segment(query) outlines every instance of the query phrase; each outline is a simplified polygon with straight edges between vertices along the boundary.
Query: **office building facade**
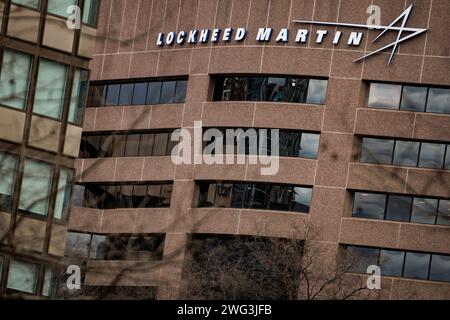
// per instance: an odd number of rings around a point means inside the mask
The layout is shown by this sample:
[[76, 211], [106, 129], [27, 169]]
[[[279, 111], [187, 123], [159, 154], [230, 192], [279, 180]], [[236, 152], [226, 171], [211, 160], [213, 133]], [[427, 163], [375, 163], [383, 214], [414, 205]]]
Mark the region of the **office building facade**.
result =
[[[445, 0], [102, 0], [100, 4], [97, 33], [94, 49], [79, 158], [74, 162], [76, 185], [73, 192], [65, 255], [80, 260], [83, 267], [83, 286], [100, 290], [134, 292], [127, 296], [163, 299], [183, 299], [184, 287], [197, 284], [189, 280], [188, 265], [194, 257], [190, 249], [192, 243], [217, 243], [227, 238], [242, 239], [249, 237], [305, 240], [305, 229], [314, 229], [313, 242], [317, 249], [318, 266], [327, 268], [353, 253], [359, 254], [359, 261], [346, 276], [365, 281], [368, 266], [381, 266], [381, 289], [372, 290], [371, 299], [450, 299], [450, 66], [450, 44], [447, 32], [450, 22], [450, 3]], [[263, 174], [266, 163], [250, 161], [254, 154], [247, 145], [242, 152], [246, 159], [245, 163], [174, 162], [171, 156], [178, 143], [170, 138], [177, 128], [192, 135], [212, 129], [222, 132], [232, 129], [256, 129], [249, 135], [259, 141], [271, 130], [280, 130], [278, 135], [270, 134], [270, 143], [259, 145], [269, 155], [275, 150], [271, 144], [276, 139], [279, 149], [279, 167], [274, 174]], [[67, 133], [59, 132], [57, 171], [64, 167], [61, 159], [78, 155], [74, 143], [67, 147]], [[37, 37], [51, 48], [64, 43], [46, 35], [42, 26]], [[87, 62], [71, 50], [72, 66], [88, 68]], [[25, 114], [24, 128], [33, 129], [33, 120], [41, 113]], [[20, 196], [16, 195], [12, 201], [14, 213], [20, 206]], [[192, 153], [207, 146], [191, 141]], [[66, 99], [63, 116], [70, 117], [69, 103]], [[27, 157], [21, 154], [20, 163], [27, 170]], [[58, 108], [46, 106], [41, 109], [54, 113]], [[11, 30], [4, 21], [2, 32]], [[56, 213], [56, 199], [50, 206]], [[28, 149], [24, 140], [20, 150]], [[36, 98], [26, 103], [36, 105]]]

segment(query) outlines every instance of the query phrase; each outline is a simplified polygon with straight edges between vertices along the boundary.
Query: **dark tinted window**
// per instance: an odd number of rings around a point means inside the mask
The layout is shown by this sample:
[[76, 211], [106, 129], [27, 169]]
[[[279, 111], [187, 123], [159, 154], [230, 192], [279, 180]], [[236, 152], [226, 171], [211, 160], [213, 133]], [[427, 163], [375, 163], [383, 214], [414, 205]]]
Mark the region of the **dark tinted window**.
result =
[[200, 193], [198, 207], [217, 207], [240, 208], [265, 209], [298, 212], [308, 213], [311, 205], [312, 192], [312, 188], [300, 187], [285, 185], [266, 184], [216, 183], [199, 183]]
[[158, 104], [160, 103], [160, 99], [161, 93], [162, 82], [151, 82], [148, 84], [147, 99], [147, 104], [153, 105], [154, 104]]
[[119, 105], [130, 105], [132, 104], [133, 94], [134, 84], [123, 84], [121, 85], [119, 101]]
[[187, 81], [185, 80], [179, 80], [178, 82], [177, 80], [176, 90], [175, 94], [174, 103], [184, 103], [185, 101], [187, 89]]
[[120, 84], [115, 84], [117, 85], [108, 85], [107, 88], [105, 103], [106, 106], [114, 106], [118, 105], [119, 101], [120, 89]]
[[155, 136], [153, 151], [153, 156], [165, 156], [167, 152], [167, 148], [169, 133], [156, 133]]
[[440, 169], [443, 168], [444, 158], [445, 153], [446, 145], [442, 144], [426, 143], [422, 143], [421, 148], [419, 162], [419, 167]]
[[367, 138], [363, 138], [362, 147], [361, 159], [360, 161], [364, 163], [390, 164], [391, 164], [394, 145], [394, 140], [379, 139]]
[[429, 91], [427, 107], [426, 111], [428, 112], [441, 113], [450, 113], [450, 89], [449, 89], [430, 88]]
[[353, 210], [353, 216], [358, 217], [364, 218], [379, 219], [384, 219], [384, 215], [386, 203], [386, 195], [381, 194], [361, 193], [357, 192], [355, 194]]
[[157, 184], [155, 185], [110, 185], [106, 186], [102, 185], [86, 185], [84, 195], [83, 207], [99, 209], [136, 208], [170, 207], [170, 205], [172, 190], [172, 184]]
[[411, 221], [414, 222], [429, 224], [435, 224], [436, 220], [438, 201], [437, 199], [421, 198], [414, 198], [411, 219]]
[[450, 169], [450, 145], [447, 145], [446, 157], [445, 162], [444, 168], [446, 169]]
[[396, 141], [395, 146], [394, 159], [393, 164], [403, 166], [416, 166], [417, 164], [420, 146], [420, 142], [400, 141]]
[[430, 280], [437, 281], [441, 281], [450, 282], [450, 256], [438, 255], [434, 254], [432, 257], [430, 273]]
[[322, 80], [302, 78], [270, 77], [243, 77], [236, 76], [234, 77], [215, 77], [214, 101], [268, 101], [294, 103], [300, 103], [323, 104], [325, 103], [328, 80]]
[[386, 218], [387, 220], [398, 221], [410, 221], [410, 217], [411, 213], [413, 199], [412, 197], [396, 196], [391, 195], [388, 199], [388, 203], [387, 207]]
[[107, 86], [101, 85], [91, 85], [89, 89], [89, 93], [88, 98], [87, 107], [95, 107], [99, 106], [100, 107], [105, 105], [106, 94], [107, 90]]
[[404, 277], [417, 279], [421, 279], [426, 280], [428, 277], [428, 272], [430, 260], [430, 254], [426, 254], [410, 252], [407, 252], [406, 255], [405, 260], [404, 273]]
[[360, 247], [348, 247], [346, 253], [346, 260], [349, 265], [351, 271], [358, 273], [366, 273], [369, 266], [374, 265], [378, 265], [378, 262], [380, 250], [379, 249]]
[[403, 266], [404, 261], [405, 253], [400, 251], [386, 250], [381, 250], [380, 255], [380, 266], [382, 275], [389, 276], [402, 276]]
[[146, 103], [147, 91], [148, 83], [136, 83], [134, 87], [133, 97], [132, 104], [135, 105], [145, 105]]
[[127, 137], [125, 153], [125, 157], [130, 156], [130, 157], [135, 156], [137, 156], [139, 153], [139, 147], [141, 135], [139, 134], [128, 134]]
[[403, 89], [401, 105], [400, 109], [405, 111], [424, 112], [427, 97], [427, 93], [428, 89], [425, 87], [420, 87], [404, 86]]
[[438, 224], [445, 225], [450, 225], [450, 200], [440, 200], [439, 203], [439, 207], [437, 221], [436, 223]]
[[163, 104], [170, 104], [174, 102], [175, 91], [176, 85], [176, 81], [164, 81], [162, 85], [160, 103]]

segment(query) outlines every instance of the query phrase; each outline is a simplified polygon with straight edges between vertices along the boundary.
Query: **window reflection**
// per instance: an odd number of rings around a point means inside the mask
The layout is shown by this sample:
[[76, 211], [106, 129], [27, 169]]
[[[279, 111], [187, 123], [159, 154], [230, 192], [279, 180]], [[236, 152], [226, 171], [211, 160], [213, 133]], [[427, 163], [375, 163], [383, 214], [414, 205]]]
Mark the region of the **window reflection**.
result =
[[380, 249], [361, 247], [352, 247], [347, 247], [346, 254], [346, 261], [349, 266], [351, 271], [357, 273], [366, 273], [369, 266], [374, 265], [378, 265], [379, 253]]
[[107, 185], [109, 186], [92, 184], [84, 186], [84, 197], [82, 206], [86, 208], [100, 209], [109, 210], [107, 209], [128, 208], [147, 208], [170, 207], [173, 184], [165, 184], [137, 185]]
[[442, 144], [422, 143], [419, 161], [419, 167], [441, 169], [443, 166], [445, 150], [446, 150], [446, 145]]
[[214, 97], [214, 101], [267, 101], [293, 103], [300, 103], [321, 104], [325, 103], [328, 80], [322, 80], [302, 78], [274, 77], [242, 77], [236, 76], [234, 77], [216, 77], [215, 82]]
[[398, 221], [410, 221], [410, 219], [413, 197], [397, 196], [390, 195], [388, 200], [388, 204], [387, 208], [386, 217], [387, 220]]
[[410, 252], [407, 252], [406, 255], [405, 260], [404, 273], [404, 277], [416, 279], [421, 279], [426, 280], [428, 277], [428, 273], [430, 258], [430, 254], [426, 254]]
[[121, 105], [125, 106], [132, 105], [154, 105], [161, 104], [184, 103], [186, 98], [187, 84], [187, 80], [167, 80], [165, 81], [135, 82], [103, 84], [91, 84], [89, 88], [87, 107], [117, 106]]
[[403, 166], [416, 166], [417, 164], [419, 153], [420, 143], [416, 142], [404, 141], [396, 141], [395, 146], [394, 159], [393, 164]]
[[367, 138], [363, 138], [361, 158], [360, 162], [365, 163], [387, 164], [391, 164], [392, 160], [392, 156], [394, 145], [394, 140], [379, 139]]
[[321, 105], [325, 104], [328, 80], [321, 80], [311, 79], [309, 82], [308, 88], [307, 101], [305, 101], [309, 104], [317, 104]]
[[215, 183], [199, 182], [199, 194], [198, 207], [244, 208], [300, 212], [308, 213], [311, 205], [312, 192], [312, 188], [297, 187], [288, 185], [262, 184], [222, 183]]
[[435, 224], [437, 211], [438, 201], [437, 199], [421, 198], [414, 198], [412, 213], [411, 218], [411, 222], [425, 223], [428, 224]]
[[426, 87], [422, 87], [404, 86], [403, 88], [402, 99], [400, 108], [401, 110], [417, 112], [422, 112], [425, 110], [425, 106], [427, 97], [427, 93], [428, 89]]
[[450, 225], [450, 200], [440, 200], [439, 203], [439, 207], [437, 220], [437, 224], [446, 225]]
[[361, 193], [357, 192], [355, 194], [353, 210], [353, 216], [357, 217], [373, 219], [383, 219], [384, 215], [386, 200], [386, 195], [381, 194]]
[[447, 256], [434, 254], [432, 257], [431, 263], [430, 274], [430, 280], [437, 281], [441, 281], [450, 282], [450, 256]]
[[429, 93], [427, 107], [426, 111], [428, 112], [441, 113], [450, 113], [450, 89], [430, 88]]
[[380, 255], [380, 266], [383, 275], [388, 276], [400, 276], [402, 275], [405, 253], [400, 251], [388, 250], [381, 250]]
[[401, 85], [397, 85], [377, 83], [371, 83], [370, 86], [369, 100], [368, 104], [369, 108], [392, 109], [398, 109], [400, 101], [401, 93], [401, 89], [402, 89]]

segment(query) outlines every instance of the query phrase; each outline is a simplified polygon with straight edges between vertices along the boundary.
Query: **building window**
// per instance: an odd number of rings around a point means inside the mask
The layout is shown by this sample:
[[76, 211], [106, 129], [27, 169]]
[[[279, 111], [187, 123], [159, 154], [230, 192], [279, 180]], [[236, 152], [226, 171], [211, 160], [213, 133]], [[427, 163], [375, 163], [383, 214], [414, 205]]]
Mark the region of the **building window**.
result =
[[70, 203], [71, 189], [71, 185], [73, 177], [73, 170], [67, 168], [61, 167], [60, 172], [60, 176], [59, 176], [57, 193], [54, 214], [54, 220], [65, 222], [67, 219]]
[[137, 208], [147, 208], [170, 207], [172, 190], [172, 184], [153, 184], [149, 185], [84, 185], [84, 198], [82, 206], [87, 208], [102, 209]]
[[130, 236], [126, 235], [105, 235], [89, 234], [73, 232], [69, 232], [65, 256], [71, 258], [101, 260], [117, 260], [142, 261], [161, 260], [163, 256], [165, 234], [135, 235]]
[[52, 165], [46, 163], [28, 159], [25, 163], [22, 185], [19, 204], [19, 210], [28, 213], [46, 217], [48, 213], [48, 209], [51, 190], [51, 185], [53, 173], [53, 169]]
[[1, 67], [0, 84], [0, 104], [22, 110], [25, 109], [26, 105], [29, 88], [30, 75], [32, 62], [32, 58], [30, 55], [7, 49], [3, 49], [3, 58]]
[[[226, 128], [218, 129], [221, 133], [223, 137], [223, 143], [222, 150], [225, 155], [228, 146], [233, 146], [232, 150], [234, 154], [245, 155], [258, 154], [269, 155], [273, 155], [271, 148], [273, 136], [271, 129], [248, 129]], [[279, 152], [278, 156], [283, 157], [292, 157], [313, 159], [317, 159], [319, 148], [320, 134], [310, 133], [295, 131], [279, 130], [278, 137]], [[208, 142], [204, 142], [203, 147], [204, 151], [208, 146], [208, 149], [215, 147], [214, 139], [214, 135]], [[213, 153], [216, 154], [218, 150], [214, 149]], [[205, 128], [204, 133], [209, 129]], [[266, 139], [265, 143], [262, 139]]]
[[178, 80], [173, 80], [137, 82], [102, 84], [90, 84], [87, 107], [117, 106], [121, 105], [125, 106], [130, 105], [151, 105], [164, 104], [183, 103], [185, 102], [187, 87], [187, 79], [180, 79]]
[[367, 268], [371, 265], [376, 265], [381, 266], [382, 274], [387, 276], [446, 282], [450, 282], [450, 256], [446, 255], [384, 249], [355, 246], [344, 246], [345, 250], [345, 256], [346, 262], [352, 272], [366, 274]]
[[63, 17], [68, 18], [71, 13], [72, 15], [71, 11], [69, 11], [70, 13], [67, 12], [69, 7], [78, 4], [78, 0], [48, 0], [47, 12], [55, 15]]
[[97, 23], [99, 8], [100, 1], [98, 0], [85, 0], [84, 3], [83, 13], [83, 17], [82, 19], [83, 23], [92, 27], [96, 27]]
[[426, 103], [427, 95], [427, 87], [420, 87], [404, 86], [403, 88], [402, 99], [400, 107], [400, 111], [401, 110], [416, 112], [424, 112]]
[[450, 225], [450, 200], [394, 195], [371, 193], [355, 192], [354, 197], [354, 201], [352, 215], [353, 217], [404, 222], [410, 222], [428, 224]]
[[440, 169], [443, 168], [444, 157], [446, 150], [446, 145], [442, 144], [426, 143], [421, 143], [421, 149], [419, 161], [419, 167]]
[[254, 76], [256, 77], [235, 76], [233, 77], [230, 76], [226, 77], [215, 77], [214, 101], [265, 101], [294, 103], [325, 104], [327, 87], [328, 81], [323, 79], [295, 78]]
[[24, 6], [38, 10], [40, 7], [40, 0], [12, 0], [12, 3], [15, 4], [23, 5]]
[[402, 275], [405, 253], [400, 251], [390, 250], [380, 250], [380, 259], [379, 257], [380, 266], [383, 275], [397, 277], [401, 277]]
[[439, 113], [444, 113], [449, 114], [450, 112], [450, 89], [429, 88], [429, 93], [427, 107], [426, 111], [428, 112]]
[[418, 86], [413, 86], [377, 83], [371, 83], [370, 88], [368, 106], [369, 108], [388, 109], [416, 112], [425, 112], [446, 114], [450, 114], [450, 89], [444, 88], [438, 88]]
[[414, 198], [411, 218], [411, 222], [414, 222], [428, 224], [436, 224], [436, 219], [437, 213], [438, 201], [437, 199], [419, 198]]
[[385, 208], [386, 204], [386, 199], [387, 199], [386, 195], [380, 194], [364, 193], [360, 193], [355, 193], [353, 211], [353, 216], [355, 217], [375, 219], [384, 219]]
[[449, 169], [450, 167], [448, 154], [450, 150], [446, 144], [421, 142], [417, 141], [408, 141], [372, 138], [362, 137], [362, 147], [360, 161], [362, 163], [368, 163], [394, 165], [438, 169]]
[[200, 192], [199, 196], [198, 207], [244, 208], [249, 209], [258, 209], [309, 213], [312, 195], [312, 188], [287, 185], [263, 184], [241, 183], [224, 183], [220, 182], [216, 183], [202, 182], [198, 183]]
[[11, 260], [9, 270], [7, 284], [7, 289], [9, 293], [21, 293], [34, 295], [36, 291], [38, 265], [24, 262], [16, 260]]
[[379, 139], [367, 138], [363, 138], [361, 155], [360, 162], [364, 163], [387, 164], [392, 164], [392, 157], [394, 146], [394, 140]]
[[350, 268], [351, 271], [357, 273], [367, 273], [367, 268], [372, 265], [378, 265], [379, 253], [379, 249], [363, 247], [353, 246], [349, 246], [346, 251], [346, 262]]
[[445, 225], [450, 225], [450, 200], [440, 200], [439, 205], [437, 221], [436, 223], [438, 224]]
[[69, 111], [68, 122], [81, 127], [83, 121], [84, 111], [86, 101], [88, 81], [88, 76], [89, 72], [87, 70], [79, 69], [75, 69], [73, 86], [72, 87], [72, 91]]
[[48, 268], [45, 268], [43, 285], [42, 292], [42, 296], [44, 297], [51, 298], [55, 298], [57, 294], [59, 276], [57, 271], [47, 267]]
[[139, 157], [162, 156], [170, 156], [174, 147], [175, 147], [178, 142], [170, 141], [171, 132], [157, 132], [153, 133], [117, 133], [113, 135], [103, 134], [87, 134], [82, 136], [80, 152], [80, 158], [116, 157]]
[[420, 142], [404, 141], [397, 141], [395, 144], [394, 158], [393, 163], [394, 165], [403, 166], [416, 166], [417, 164], [420, 148]]
[[403, 221], [408, 222], [410, 221], [413, 198], [404, 196], [389, 195], [388, 200], [388, 205], [386, 211], [386, 220], [397, 221]]
[[401, 95], [401, 91], [402, 87], [399, 85], [394, 85], [378, 83], [370, 83], [369, 103], [368, 104], [369, 108], [392, 109], [398, 109], [400, 101]]
[[407, 278], [420, 279], [424, 280], [428, 279], [428, 270], [429, 268], [431, 255], [427, 254], [412, 252], [406, 252], [404, 269], [403, 276]]
[[67, 257], [79, 259], [88, 259], [89, 255], [89, 251], [92, 235], [84, 233], [68, 232], [67, 235], [67, 240], [65, 248], [65, 256]]
[[432, 256], [431, 263], [430, 274], [429, 279], [435, 281], [450, 282], [450, 256], [438, 255], [436, 254]]
[[17, 156], [11, 155], [0, 151], [0, 210], [10, 212], [12, 209], [12, 202], [14, 191], [16, 173], [18, 162]]
[[35, 97], [33, 111], [35, 113], [57, 119], [61, 119], [64, 103], [64, 99], [66, 86], [68, 66], [67, 65], [43, 59], [40, 59], [39, 70], [36, 86]]

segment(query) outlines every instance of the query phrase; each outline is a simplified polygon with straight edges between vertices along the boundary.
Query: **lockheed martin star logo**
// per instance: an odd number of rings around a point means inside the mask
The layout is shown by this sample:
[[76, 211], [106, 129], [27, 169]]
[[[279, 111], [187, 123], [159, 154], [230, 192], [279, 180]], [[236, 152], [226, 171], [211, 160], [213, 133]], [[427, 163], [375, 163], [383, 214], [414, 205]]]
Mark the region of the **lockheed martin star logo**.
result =
[[[385, 50], [392, 47], [392, 51], [390, 57], [388, 61], [388, 65], [390, 65], [392, 61], [394, 55], [398, 48], [398, 45], [403, 42], [419, 35], [427, 31], [427, 29], [417, 28], [412, 28], [406, 27], [407, 23], [413, 7], [412, 3], [407, 9], [388, 26], [355, 24], [345, 23], [321, 22], [314, 21], [294, 20], [294, 22], [299, 23], [304, 23], [322, 25], [341, 26], [345, 27], [362, 28], [378, 30], [383, 30], [372, 42], [373, 43], [379, 39], [388, 31], [394, 31], [398, 32], [397, 37], [395, 41], [355, 60], [357, 62], [365, 59], [369, 57]], [[401, 20], [401, 26], [394, 26]], [[404, 35], [404, 33], [409, 33], [408, 35]]]

